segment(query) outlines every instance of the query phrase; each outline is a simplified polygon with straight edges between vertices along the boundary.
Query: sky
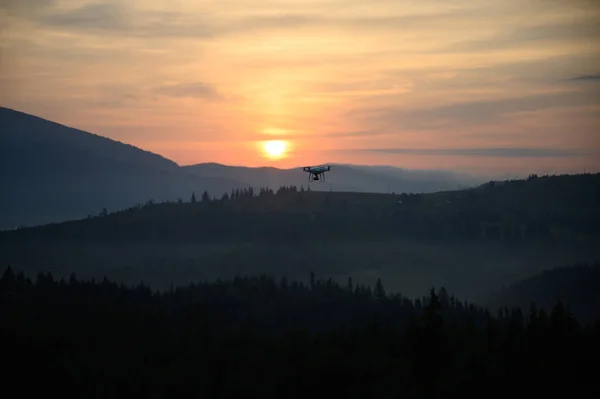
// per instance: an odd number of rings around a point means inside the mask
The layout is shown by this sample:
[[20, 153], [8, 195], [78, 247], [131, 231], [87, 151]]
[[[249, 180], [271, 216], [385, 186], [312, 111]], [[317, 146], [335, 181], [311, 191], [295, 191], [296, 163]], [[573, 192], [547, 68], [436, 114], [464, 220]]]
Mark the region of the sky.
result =
[[[0, 105], [128, 143], [159, 153], [182, 165], [213, 161], [233, 165], [291, 167], [328, 162], [391, 165], [414, 169], [438, 169], [497, 174], [566, 173], [600, 170], [600, 0], [166, 0], [1, 0], [0, 9]], [[282, 156], [266, 156], [264, 141], [281, 140], [286, 146]]]

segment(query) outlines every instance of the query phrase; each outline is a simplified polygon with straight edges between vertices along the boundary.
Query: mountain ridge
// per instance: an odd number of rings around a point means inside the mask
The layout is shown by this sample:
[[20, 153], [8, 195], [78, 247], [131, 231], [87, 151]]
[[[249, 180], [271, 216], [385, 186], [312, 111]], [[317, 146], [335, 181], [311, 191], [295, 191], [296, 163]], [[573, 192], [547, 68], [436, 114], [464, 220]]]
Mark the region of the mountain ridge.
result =
[[[253, 167], [228, 165], [216, 162], [206, 162], [183, 166], [162, 155], [126, 143], [10, 108], [0, 107], [0, 181], [5, 189], [0, 196], [0, 228], [47, 223], [82, 218], [96, 214], [106, 208], [111, 210], [127, 208], [150, 201], [169, 201], [188, 200], [194, 192], [198, 198], [206, 191], [213, 197], [218, 197], [233, 190], [251, 186], [257, 189], [264, 187], [275, 189], [282, 186], [309, 186], [308, 175], [301, 170], [301, 166], [284, 169], [268, 166]], [[339, 191], [389, 193], [442, 191], [474, 186], [484, 181], [449, 172], [412, 170], [389, 166], [367, 166], [331, 162], [334, 167], [327, 175], [325, 183], [313, 183], [309, 185], [313, 191]]]
[[[241, 168], [250, 169], [263, 169], [285, 171], [291, 171], [301, 169], [305, 164], [287, 168], [280, 168], [273, 166], [260, 166], [230, 165], [213, 161], [201, 162], [190, 164], [181, 164], [161, 154], [147, 150], [129, 143], [90, 132], [71, 126], [45, 118], [7, 107], [0, 107], [0, 119], [6, 118], [6, 116], [11, 114], [29, 118], [38, 122], [59, 127], [69, 131], [71, 133], [83, 134], [93, 138], [108, 141], [114, 144], [121, 145], [133, 150], [162, 159], [173, 166], [183, 168], [204, 165], [210, 165], [237, 169]], [[375, 169], [391, 169], [399, 171], [419, 171], [434, 172], [448, 174], [456, 174], [452, 172], [433, 170], [407, 169], [390, 165], [368, 165], [337, 162], [326, 162], [321, 164], [326, 165]]]
[[[110, 150], [118, 150], [137, 153], [164, 163], [165, 168], [172, 168], [181, 166], [174, 161], [160, 154], [152, 152], [128, 143], [66, 125], [61, 123], [13, 109], [4, 107], [0, 107], [0, 120], [3, 121], [2, 125], [6, 124], [6, 133], [0, 136], [0, 140], [5, 139], [4, 135], [10, 135], [12, 132], [12, 139], [32, 141], [40, 143], [46, 142], [52, 140], [59, 140], [63, 143], [71, 145], [80, 150], [90, 150], [89, 144], [102, 144]], [[45, 129], [43, 135], [38, 134], [34, 134], [29, 130], [35, 127], [39, 129], [41, 127]], [[25, 130], [22, 126], [15, 128], [16, 123], [22, 123], [26, 118], [28, 123]], [[84, 144], [82, 137], [89, 141]], [[128, 163], [131, 160], [125, 159]], [[9, 124], [12, 129], [8, 128]]]
[[3, 107], [0, 111], [0, 181], [4, 189], [0, 195], [0, 228], [22, 225], [36, 225], [66, 220], [78, 219], [97, 214], [105, 208], [122, 209], [151, 200], [158, 201], [173, 201], [190, 198], [194, 191], [199, 196], [203, 190], [221, 194], [247, 185], [234, 179], [206, 177], [186, 173], [177, 163], [157, 154], [108, 138], [47, 120], [33, 115]]

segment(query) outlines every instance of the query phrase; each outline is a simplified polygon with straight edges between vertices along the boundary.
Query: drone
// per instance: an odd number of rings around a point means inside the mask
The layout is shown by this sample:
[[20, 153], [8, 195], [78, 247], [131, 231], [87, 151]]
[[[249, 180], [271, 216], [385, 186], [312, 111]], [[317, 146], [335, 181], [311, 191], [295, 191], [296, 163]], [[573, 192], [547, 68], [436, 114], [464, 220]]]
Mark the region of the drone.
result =
[[322, 184], [325, 180], [325, 172], [331, 170], [331, 166], [323, 166], [313, 167], [309, 166], [307, 167], [303, 167], [303, 171], [309, 173], [309, 183], [315, 181], [320, 181]]

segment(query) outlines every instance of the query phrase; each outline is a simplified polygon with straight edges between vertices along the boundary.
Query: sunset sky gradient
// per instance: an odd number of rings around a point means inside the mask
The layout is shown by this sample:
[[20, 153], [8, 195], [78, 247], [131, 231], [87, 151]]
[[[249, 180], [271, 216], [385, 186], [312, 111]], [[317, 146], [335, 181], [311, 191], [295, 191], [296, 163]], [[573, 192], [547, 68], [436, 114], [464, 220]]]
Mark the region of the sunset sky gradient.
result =
[[[121, 0], [3, 0], [0, 4], [0, 105], [142, 147], [184, 164], [215, 162], [235, 165], [288, 167], [329, 162], [394, 165], [409, 168], [446, 169], [480, 173], [526, 173], [600, 171], [600, 2], [596, 0], [232, 0]], [[275, 161], [261, 152], [262, 140], [285, 140], [289, 144], [287, 157]]]

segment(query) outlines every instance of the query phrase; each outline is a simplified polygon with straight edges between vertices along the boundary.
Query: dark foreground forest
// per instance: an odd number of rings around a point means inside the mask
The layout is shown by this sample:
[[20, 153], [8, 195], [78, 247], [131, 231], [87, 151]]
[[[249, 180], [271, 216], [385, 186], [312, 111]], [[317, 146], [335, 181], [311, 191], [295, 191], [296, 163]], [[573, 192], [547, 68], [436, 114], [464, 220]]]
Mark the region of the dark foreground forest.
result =
[[372, 398], [505, 397], [516, 395], [563, 395], [592, 397], [598, 390], [596, 366], [600, 353], [600, 318], [581, 324], [559, 300], [548, 312], [533, 305], [527, 310], [503, 308], [496, 314], [457, 298], [441, 288], [415, 300], [387, 292], [381, 279], [374, 287], [317, 280], [312, 273], [307, 283], [274, 279], [265, 275], [191, 284], [159, 293], [141, 284], [132, 288], [109, 281], [80, 281], [75, 275], [58, 281], [49, 274], [40, 274], [33, 281], [7, 267], [0, 281], [0, 317], [3, 366], [3, 390], [25, 396], [32, 393], [59, 394], [63, 397], [171, 397], [303, 398], [308, 397]]

